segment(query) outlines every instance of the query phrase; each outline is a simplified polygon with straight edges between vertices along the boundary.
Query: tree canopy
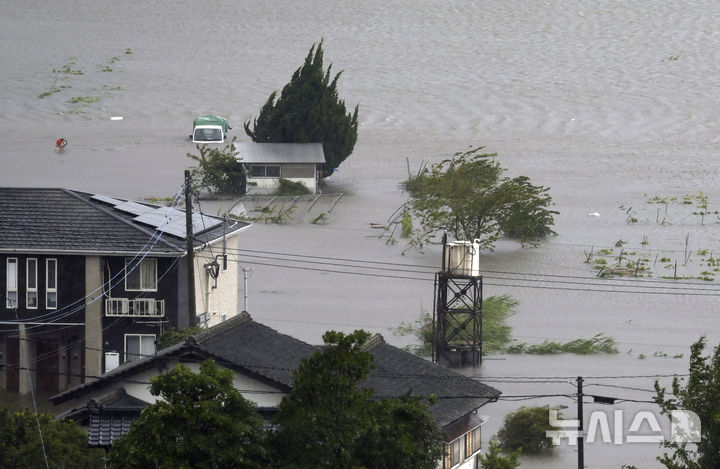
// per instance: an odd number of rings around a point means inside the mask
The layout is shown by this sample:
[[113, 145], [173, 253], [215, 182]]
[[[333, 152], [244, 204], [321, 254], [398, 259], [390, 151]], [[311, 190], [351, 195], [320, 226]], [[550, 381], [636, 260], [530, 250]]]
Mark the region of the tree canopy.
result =
[[541, 238], [557, 234], [552, 229], [557, 212], [550, 209], [553, 204], [548, 188], [531, 184], [529, 178], [522, 176], [511, 178], [502, 176], [505, 171], [495, 159], [496, 153], [481, 153], [483, 146], [458, 153], [451, 158], [421, 170], [417, 175], [409, 177], [403, 184], [410, 196], [405, 208], [420, 225], [413, 233], [410, 243], [420, 248], [431, 240], [439, 230], [446, 230], [458, 240], [479, 240], [481, 248], [492, 249], [499, 238], [505, 236], [527, 242], [535, 242]]
[[248, 121], [244, 124], [245, 132], [255, 142], [278, 143], [322, 143], [326, 161], [321, 176], [327, 178], [352, 152], [357, 139], [358, 121], [358, 105], [352, 113], [348, 112], [344, 101], [339, 98], [337, 84], [342, 72], [331, 76], [331, 65], [324, 72], [322, 41], [312, 46], [302, 66], [296, 70], [290, 81], [283, 89], [278, 99], [277, 92], [272, 92], [259, 114], [252, 122]]
[[549, 406], [523, 407], [505, 416], [503, 425], [496, 435], [497, 441], [500, 447], [506, 450], [516, 450], [520, 449], [527, 454], [539, 453], [553, 448], [552, 439], [546, 435], [548, 430], [559, 430], [549, 423]]
[[256, 468], [267, 467], [263, 442], [263, 420], [252, 403], [247, 400], [233, 387], [233, 372], [219, 368], [211, 359], [201, 363], [198, 374], [181, 364], [169, 372], [151, 379], [150, 393], [163, 399], [145, 408], [128, 433], [113, 444], [108, 461], [108, 468], [191, 468], [208, 469], [231, 468]]
[[[75, 422], [55, 420], [51, 415], [42, 413], [37, 416], [30, 409], [22, 409], [13, 413], [0, 406], [0, 468], [46, 469], [45, 455], [53, 468], [99, 469], [104, 467], [104, 451], [97, 449], [88, 449], [88, 436]], [[40, 437], [42, 431], [42, 442]]]
[[691, 348], [689, 376], [682, 379], [675, 377], [672, 383], [672, 394], [668, 392], [655, 381], [656, 399], [663, 415], [671, 416], [672, 412], [678, 410], [692, 411], [699, 417], [701, 425], [700, 443], [692, 444], [681, 441], [663, 441], [662, 446], [673, 451], [657, 458], [667, 469], [708, 469], [720, 467], [720, 398], [720, 346], [716, 346], [711, 357], [705, 356], [706, 338], [702, 336]]
[[427, 406], [433, 401], [408, 394], [392, 399], [379, 399], [374, 397], [372, 389], [360, 386], [374, 366], [374, 356], [362, 348], [370, 336], [367, 332], [357, 331], [348, 335], [331, 331], [322, 336], [327, 346], [304, 360], [293, 373], [293, 389], [282, 401], [274, 421], [276, 429], [270, 436], [274, 467], [286, 469], [317, 468], [382, 468], [435, 469], [442, 452], [442, 435]]

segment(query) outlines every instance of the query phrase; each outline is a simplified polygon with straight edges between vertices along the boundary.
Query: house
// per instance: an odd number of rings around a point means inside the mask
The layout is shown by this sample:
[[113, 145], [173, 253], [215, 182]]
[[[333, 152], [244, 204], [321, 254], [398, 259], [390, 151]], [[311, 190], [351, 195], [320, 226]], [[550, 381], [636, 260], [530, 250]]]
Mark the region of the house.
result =
[[[28, 392], [30, 379], [40, 394], [52, 395], [97, 377], [122, 363], [154, 354], [156, 337], [168, 328], [188, 326], [189, 322], [186, 226], [186, 213], [179, 209], [59, 188], [0, 188], [0, 389], [22, 393]], [[237, 312], [238, 293], [238, 266], [227, 258], [227, 249], [237, 248], [239, 232], [250, 224], [193, 213], [194, 295], [198, 317], [210, 326]]]
[[280, 178], [304, 184], [312, 193], [316, 193], [319, 180], [318, 173], [320, 168], [326, 161], [321, 143], [235, 143], [237, 161], [242, 164], [245, 170], [247, 186], [262, 190], [277, 189]]
[[[128, 363], [109, 372], [97, 380], [80, 385], [52, 397], [50, 401], [67, 409], [59, 418], [71, 418], [88, 428], [90, 445], [107, 446], [123, 433], [119, 430], [129, 419], [128, 410], [134, 408], [138, 414], [143, 405], [157, 400], [148, 390], [150, 379], [180, 363], [184, 363], [197, 371], [199, 362], [208, 358], [214, 359], [219, 365], [234, 371], [234, 385], [248, 399], [254, 402], [262, 415], [268, 417], [276, 411], [281, 400], [292, 388], [293, 383], [291, 374], [303, 358], [308, 356], [319, 348], [278, 332], [253, 320], [246, 311], [229, 320], [192, 336], [186, 341], [158, 351], [156, 355]], [[435, 395], [438, 402], [430, 408], [446, 437], [446, 455], [441, 465], [443, 469], [472, 468], [481, 444], [481, 427], [485, 420], [476, 413], [480, 407], [497, 399], [499, 391], [470, 378], [387, 344], [378, 334], [364, 346], [375, 358], [375, 367], [362, 385], [372, 388], [377, 397], [394, 398], [411, 391], [415, 395]]]

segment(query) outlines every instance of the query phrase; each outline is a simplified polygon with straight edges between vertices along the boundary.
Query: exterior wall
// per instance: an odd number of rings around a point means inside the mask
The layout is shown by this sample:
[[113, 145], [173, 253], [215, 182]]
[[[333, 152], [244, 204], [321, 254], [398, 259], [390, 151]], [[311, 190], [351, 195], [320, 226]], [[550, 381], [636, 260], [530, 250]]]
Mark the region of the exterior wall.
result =
[[[85, 257], [81, 256], [68, 256], [13, 253], [0, 255], [0, 320], [14, 322], [18, 320], [31, 323], [22, 327], [22, 340], [18, 340], [18, 329], [0, 332], [0, 363], [8, 363], [6, 367], [0, 366], [0, 388], [12, 392], [29, 393], [27, 369], [39, 395], [54, 394], [81, 382], [83, 375], [83, 349], [86, 295]], [[7, 293], [7, 258], [17, 259], [17, 308], [7, 308], [5, 297]], [[36, 306], [28, 305], [27, 259], [36, 260]], [[47, 279], [48, 259], [55, 264], [55, 291], [50, 290]], [[48, 292], [53, 292], [57, 303], [48, 307]]]
[[103, 373], [102, 355], [103, 343], [103, 329], [102, 325], [103, 309], [103, 282], [102, 259], [96, 256], [87, 256], [85, 263], [85, 295], [86, 299], [85, 316], [85, 372], [86, 380], [90, 381]]
[[[102, 272], [105, 282], [111, 286], [103, 292], [103, 298], [100, 302], [102, 310], [102, 326], [105, 330], [101, 356], [103, 372], [107, 371], [105, 361], [105, 352], [118, 352], [121, 364], [125, 362], [125, 338], [127, 334], [153, 335], [157, 338], [162, 332], [172, 327], [183, 327], [187, 322], [186, 318], [184, 324], [180, 318], [187, 315], [187, 303], [181, 311], [178, 301], [181, 296], [178, 292], [179, 264], [184, 263], [184, 258], [153, 258], [157, 263], [156, 291], [141, 291], [127, 290], [124, 278], [124, 273], [126, 257], [122, 256], [103, 257]], [[159, 300], [164, 300], [164, 315], [160, 317], [139, 317], [135, 316], [125, 317], [109, 315], [105, 299], [127, 299], [131, 301], [137, 298]]]
[[[199, 319], [205, 313], [207, 320], [204, 324], [211, 327], [238, 314], [239, 265], [227, 251], [237, 249], [240, 237], [236, 234], [225, 240], [225, 252], [222, 242], [218, 242], [195, 253], [195, 281], [196, 311]], [[208, 265], [216, 260], [219, 265], [219, 273], [216, 280], [211, 277]], [[223, 259], [223, 251], [227, 257]]]
[[[299, 164], [287, 163], [285, 164], [280, 164], [280, 177], [293, 182], [300, 182], [306, 186], [313, 194], [317, 189], [317, 173], [315, 164]], [[254, 178], [249, 175], [249, 171], [246, 170], [246, 179], [248, 184], [248, 188], [253, 187], [266, 190], [270, 189], [275, 190], [279, 184], [279, 178], [271, 177]]]
[[[159, 374], [158, 368], [154, 367], [127, 377], [123, 380], [119, 380], [92, 392], [81, 396], [62, 405], [66, 408], [75, 408], [85, 406], [90, 399], [98, 399], [120, 388], [124, 388], [127, 394], [150, 404], [159, 401], [158, 397], [151, 394], [149, 390], [149, 380]], [[260, 407], [271, 406], [277, 406], [285, 394], [278, 392], [278, 389], [247, 376], [236, 373], [233, 382], [234, 386], [239, 389], [244, 397]], [[199, 362], [182, 363], [195, 372], [199, 372]], [[168, 371], [174, 368], [180, 361], [172, 360], [163, 370]]]

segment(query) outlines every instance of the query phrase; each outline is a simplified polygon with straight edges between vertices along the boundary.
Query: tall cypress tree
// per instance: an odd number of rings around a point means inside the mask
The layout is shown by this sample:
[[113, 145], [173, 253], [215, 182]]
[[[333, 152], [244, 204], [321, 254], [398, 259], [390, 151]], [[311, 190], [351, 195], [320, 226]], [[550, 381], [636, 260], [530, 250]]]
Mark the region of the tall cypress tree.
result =
[[337, 83], [342, 73], [331, 76], [331, 65], [323, 72], [323, 59], [322, 40], [320, 43], [312, 46], [302, 66], [295, 71], [290, 82], [284, 87], [278, 99], [277, 92], [273, 92], [261, 109], [259, 116], [252, 121], [245, 122], [244, 127], [247, 134], [254, 142], [277, 143], [322, 143], [326, 161], [321, 173], [321, 177], [328, 177], [352, 152], [357, 139], [358, 119], [358, 105], [351, 114], [347, 109], [344, 101], [338, 98]]

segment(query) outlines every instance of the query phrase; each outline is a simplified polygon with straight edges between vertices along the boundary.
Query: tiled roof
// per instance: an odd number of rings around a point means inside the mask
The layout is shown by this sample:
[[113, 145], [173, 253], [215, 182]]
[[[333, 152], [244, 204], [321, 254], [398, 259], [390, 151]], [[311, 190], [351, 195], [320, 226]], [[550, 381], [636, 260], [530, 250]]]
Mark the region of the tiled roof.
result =
[[113, 413], [91, 414], [90, 417], [88, 431], [88, 447], [109, 447], [112, 443], [120, 438], [128, 432], [132, 424], [139, 416], [139, 411], [131, 413]]
[[[0, 188], [0, 252], [105, 253], [134, 253], [150, 248], [153, 255], [181, 255], [185, 250], [185, 240], [166, 234], [153, 238], [154, 228], [133, 221], [133, 215], [116, 210], [112, 206], [92, 198], [92, 194], [57, 188]], [[245, 222], [228, 222], [218, 219], [223, 222], [212, 229], [195, 237], [194, 244], [198, 246], [248, 226]]]
[[287, 335], [278, 332], [264, 325], [252, 320], [249, 314], [245, 312], [213, 328], [206, 330], [195, 336], [201, 348], [214, 356], [221, 357], [226, 361], [250, 371], [256, 375], [284, 386], [290, 389], [292, 382], [291, 372], [298, 367], [302, 358], [309, 356], [317, 349], [313, 346]]
[[127, 394], [124, 388], [119, 388], [96, 400], [92, 399], [84, 406], [66, 411], [58, 416], [59, 419], [71, 419], [79, 423], [88, 424], [88, 447], [108, 447], [115, 441], [128, 432], [132, 423], [137, 419], [141, 411], [146, 407], [148, 403]]
[[499, 391], [476, 380], [385, 343], [377, 334], [366, 349], [375, 356], [375, 368], [371, 373], [365, 385], [373, 389], [377, 398], [390, 398], [397, 397], [411, 391], [411, 395], [420, 396], [435, 395], [438, 403], [430, 408], [441, 426], [445, 426], [464, 416], [485, 404], [494, 400], [500, 395]]

